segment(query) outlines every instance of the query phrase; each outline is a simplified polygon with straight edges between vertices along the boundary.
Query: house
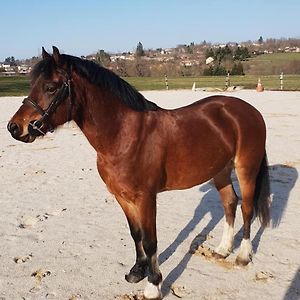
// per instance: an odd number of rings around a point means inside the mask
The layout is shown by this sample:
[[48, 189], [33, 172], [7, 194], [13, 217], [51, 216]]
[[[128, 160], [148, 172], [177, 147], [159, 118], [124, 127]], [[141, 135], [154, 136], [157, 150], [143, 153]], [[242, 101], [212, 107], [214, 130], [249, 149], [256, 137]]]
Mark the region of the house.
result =
[[30, 73], [31, 69], [31, 67], [27, 65], [23, 64], [23, 65], [17, 67], [18, 71], [18, 73], [22, 75], [26, 75]]
[[0, 68], [5, 70], [6, 71], [10, 71], [11, 67], [9, 64], [0, 64]]

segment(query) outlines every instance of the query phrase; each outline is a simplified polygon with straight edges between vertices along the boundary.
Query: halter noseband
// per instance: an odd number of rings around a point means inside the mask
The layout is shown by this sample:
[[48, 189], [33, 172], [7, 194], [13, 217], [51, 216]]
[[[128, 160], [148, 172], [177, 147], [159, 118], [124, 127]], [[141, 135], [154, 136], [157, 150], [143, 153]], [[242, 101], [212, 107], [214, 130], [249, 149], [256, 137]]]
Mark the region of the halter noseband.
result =
[[[64, 71], [66, 79], [61, 86], [57, 92], [56, 95], [51, 102], [45, 111], [37, 102], [32, 99], [28, 97], [23, 100], [22, 104], [28, 104], [34, 107], [38, 112], [41, 116], [41, 118], [37, 120], [31, 121], [28, 126], [28, 131], [30, 135], [37, 136], [45, 135], [48, 131], [44, 132], [42, 129], [45, 120], [49, 118], [55, 111], [60, 104], [69, 96], [70, 102], [68, 113], [68, 121], [72, 120], [71, 119], [72, 109], [72, 104], [71, 84], [71, 80], [67, 73]], [[53, 132], [54, 128], [49, 121], [49, 132]]]

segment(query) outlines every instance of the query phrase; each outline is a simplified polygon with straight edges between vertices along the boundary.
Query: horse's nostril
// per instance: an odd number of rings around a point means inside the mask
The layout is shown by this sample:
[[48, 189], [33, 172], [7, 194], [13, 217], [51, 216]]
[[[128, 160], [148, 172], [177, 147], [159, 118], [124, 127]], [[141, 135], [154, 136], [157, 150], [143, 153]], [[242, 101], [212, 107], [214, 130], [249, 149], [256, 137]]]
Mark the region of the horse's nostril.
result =
[[7, 127], [9, 131], [12, 135], [14, 137], [16, 137], [20, 135], [20, 127], [15, 123], [9, 123]]

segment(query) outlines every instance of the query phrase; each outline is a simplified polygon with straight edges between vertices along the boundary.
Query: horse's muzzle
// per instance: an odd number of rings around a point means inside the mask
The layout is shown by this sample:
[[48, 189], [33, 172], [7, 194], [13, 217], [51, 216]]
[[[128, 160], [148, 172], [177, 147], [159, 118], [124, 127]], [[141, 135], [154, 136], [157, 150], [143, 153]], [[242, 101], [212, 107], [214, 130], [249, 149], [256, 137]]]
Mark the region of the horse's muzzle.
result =
[[11, 133], [12, 137], [16, 139], [20, 136], [21, 132], [21, 130], [18, 124], [9, 122], [7, 126], [8, 131]]

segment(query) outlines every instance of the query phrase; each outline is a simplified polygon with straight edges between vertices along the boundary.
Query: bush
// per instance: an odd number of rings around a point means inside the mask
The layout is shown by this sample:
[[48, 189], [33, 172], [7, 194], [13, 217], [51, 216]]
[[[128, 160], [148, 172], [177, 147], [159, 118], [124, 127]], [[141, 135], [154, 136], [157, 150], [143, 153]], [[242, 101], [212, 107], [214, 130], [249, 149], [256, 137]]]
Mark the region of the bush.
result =
[[234, 64], [231, 71], [231, 75], [245, 75], [244, 73], [243, 66], [241, 62], [237, 62], [239, 63], [234, 63]]
[[216, 65], [218, 66], [212, 67], [212, 66], [204, 70], [203, 73], [204, 76], [222, 76], [227, 75], [227, 71], [225, 67], [221, 65]]

